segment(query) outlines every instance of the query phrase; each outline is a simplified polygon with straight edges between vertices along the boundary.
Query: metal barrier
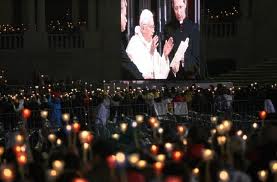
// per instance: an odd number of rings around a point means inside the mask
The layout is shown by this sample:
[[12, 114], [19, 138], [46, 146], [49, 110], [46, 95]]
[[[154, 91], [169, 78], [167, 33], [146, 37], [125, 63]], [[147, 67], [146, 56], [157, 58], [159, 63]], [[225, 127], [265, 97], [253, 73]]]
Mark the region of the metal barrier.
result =
[[236, 36], [238, 31], [237, 32], [238, 26], [238, 24], [236, 23], [206, 23], [205, 26], [205, 32], [207, 36], [208, 39], [214, 38], [225, 39], [232, 38]]
[[[175, 118], [175, 121], [189, 120], [193, 122], [198, 121], [209, 121], [211, 115], [216, 115], [223, 119], [226, 118], [231, 120], [242, 121], [247, 121], [257, 119], [259, 110], [262, 110], [263, 105], [262, 101], [251, 102], [246, 100], [236, 100], [231, 103], [230, 107], [226, 108], [220, 108], [218, 103], [209, 103], [203, 104], [199, 103], [192, 105], [188, 105], [188, 109], [189, 113], [182, 116], [177, 116], [173, 113], [168, 111], [169, 115], [175, 116], [169, 118]], [[54, 114], [65, 113], [69, 113], [73, 119], [75, 116], [81, 124], [86, 127], [92, 128], [99, 108], [91, 106], [93, 107], [66, 107], [59, 110], [52, 111], [50, 108], [48, 116], [49, 121], [54, 125], [55, 120], [62, 121], [61, 116], [54, 116]], [[148, 116], [159, 116], [155, 112], [154, 105], [150, 104], [121, 104], [123, 105], [110, 106], [110, 115], [109, 120], [115, 122], [121, 121], [124, 116], [133, 117], [139, 114], [144, 114]], [[16, 112], [12, 113], [0, 114], [0, 121], [3, 125], [3, 131], [12, 131], [17, 129], [18, 122], [22, 121], [21, 113]], [[38, 129], [42, 127], [43, 123], [42, 119], [40, 115], [41, 110], [33, 110], [31, 116], [27, 121], [27, 127], [30, 129]]]

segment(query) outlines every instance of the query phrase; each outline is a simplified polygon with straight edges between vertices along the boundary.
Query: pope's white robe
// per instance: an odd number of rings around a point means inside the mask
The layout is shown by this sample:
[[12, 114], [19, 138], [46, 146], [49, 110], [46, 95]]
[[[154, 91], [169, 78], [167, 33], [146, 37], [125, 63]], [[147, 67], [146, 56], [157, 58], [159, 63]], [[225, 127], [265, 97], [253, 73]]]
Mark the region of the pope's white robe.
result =
[[131, 60], [137, 67], [142, 74], [145, 80], [146, 79], [166, 79], [170, 70], [169, 64], [169, 60], [167, 57], [167, 60], [163, 54], [162, 58], [159, 53], [155, 50], [153, 55], [152, 56], [150, 52], [151, 46], [151, 42], [147, 42], [142, 35], [139, 27], [138, 25], [135, 29], [135, 34], [131, 39], [126, 49], [126, 51]]

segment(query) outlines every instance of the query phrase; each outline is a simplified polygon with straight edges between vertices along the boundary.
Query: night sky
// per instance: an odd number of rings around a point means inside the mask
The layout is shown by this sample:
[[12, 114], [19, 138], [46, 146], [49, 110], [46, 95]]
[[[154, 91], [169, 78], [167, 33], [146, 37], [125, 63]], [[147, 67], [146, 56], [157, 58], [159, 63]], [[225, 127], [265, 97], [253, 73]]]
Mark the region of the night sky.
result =
[[239, 0], [205, 0], [206, 6], [206, 7], [210, 9], [214, 9], [221, 8], [219, 9], [229, 8], [233, 6], [237, 6], [237, 8], [239, 4]]

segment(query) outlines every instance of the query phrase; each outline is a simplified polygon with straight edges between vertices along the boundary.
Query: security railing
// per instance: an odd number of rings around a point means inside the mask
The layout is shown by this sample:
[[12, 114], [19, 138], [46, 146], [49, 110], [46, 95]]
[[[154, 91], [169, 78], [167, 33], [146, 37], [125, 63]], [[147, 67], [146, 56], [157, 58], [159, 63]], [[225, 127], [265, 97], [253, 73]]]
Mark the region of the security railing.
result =
[[72, 33], [67, 33], [63, 34], [48, 34], [48, 47], [51, 48], [65, 49], [76, 48], [84, 48], [84, 40], [80, 34]]
[[208, 39], [212, 39], [216, 38], [221, 39], [231, 38], [237, 35], [238, 29], [238, 24], [236, 23], [206, 23], [204, 26], [205, 30], [205, 34]]
[[0, 34], [0, 49], [20, 49], [24, 47], [24, 41], [23, 34]]

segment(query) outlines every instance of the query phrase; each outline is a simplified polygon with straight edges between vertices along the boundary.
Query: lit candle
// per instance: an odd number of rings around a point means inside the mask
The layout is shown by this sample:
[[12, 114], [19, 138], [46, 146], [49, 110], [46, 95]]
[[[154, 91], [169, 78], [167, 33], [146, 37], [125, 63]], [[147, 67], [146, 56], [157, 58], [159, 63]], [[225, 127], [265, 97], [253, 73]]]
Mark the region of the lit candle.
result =
[[51, 168], [48, 172], [49, 177], [51, 181], [54, 181], [58, 175], [58, 172], [56, 170], [52, 169]]
[[0, 163], [1, 161], [2, 155], [4, 154], [5, 150], [6, 149], [2, 146], [0, 146]]
[[230, 131], [232, 126], [232, 122], [228, 120], [224, 120], [222, 123], [222, 124], [224, 128], [224, 132], [229, 132]]
[[64, 166], [64, 162], [60, 160], [56, 160], [52, 162], [52, 168], [58, 172], [59, 174], [62, 170], [63, 172]]
[[56, 141], [56, 135], [52, 133], [48, 135], [48, 139], [51, 143], [53, 145]]
[[20, 134], [17, 134], [15, 137], [16, 144], [21, 145], [24, 143], [24, 136]]
[[270, 169], [274, 176], [274, 182], [277, 182], [277, 160], [273, 160], [275, 161], [271, 161], [270, 164]]
[[256, 129], [258, 128], [258, 124], [256, 122], [252, 124], [252, 126], [255, 130]]
[[18, 164], [22, 166], [26, 164], [27, 162], [27, 155], [24, 153], [20, 153], [17, 157]]
[[214, 153], [211, 149], [204, 149], [203, 152], [202, 156], [204, 161], [209, 161], [213, 159]]
[[158, 146], [154, 145], [151, 145], [151, 146], [150, 150], [153, 155], [156, 155], [157, 154], [159, 149]]
[[218, 117], [214, 116], [213, 116], [211, 118], [210, 117], [211, 123], [216, 125], [218, 120]]
[[62, 114], [62, 120], [67, 123], [69, 122], [70, 118], [70, 114], [69, 113], [66, 113]]
[[112, 138], [115, 140], [119, 140], [120, 136], [119, 134], [115, 133], [113, 135], [112, 133]]
[[165, 148], [167, 152], [171, 152], [173, 148], [173, 145], [171, 143], [167, 142], [166, 144], [165, 142]]
[[260, 170], [259, 172], [258, 170], [258, 177], [260, 181], [265, 182], [267, 179], [268, 175], [268, 171], [264, 170]]
[[43, 119], [47, 119], [48, 115], [48, 111], [44, 110], [43, 111], [42, 110], [40, 114]]
[[221, 170], [219, 173], [219, 178], [220, 182], [228, 182], [230, 178], [229, 175], [229, 173], [225, 170]]
[[62, 145], [62, 140], [58, 138], [56, 142], [58, 146]]
[[140, 169], [142, 169], [146, 167], [147, 163], [145, 160], [139, 160], [137, 163], [137, 167]]
[[83, 143], [83, 160], [85, 164], [87, 161], [87, 157], [88, 151], [90, 147], [89, 143]]
[[167, 157], [163, 154], [159, 154], [158, 156], [157, 154], [156, 160], [159, 162], [164, 162], [166, 158]]
[[196, 177], [199, 176], [199, 172], [200, 172], [199, 168], [194, 168], [192, 171], [192, 175]]
[[177, 129], [179, 135], [183, 135], [185, 132], [186, 131], [186, 127], [184, 126], [178, 126]]
[[73, 135], [73, 145], [76, 146], [77, 134], [79, 132], [80, 128], [80, 124], [76, 122], [75, 121], [72, 125]]
[[66, 128], [68, 140], [68, 145], [70, 146], [72, 144], [71, 139], [71, 134], [72, 126], [68, 124], [67, 123]]
[[141, 122], [142, 124], [144, 120], [144, 116], [142, 115], [136, 115], [136, 119], [137, 123], [141, 124]]
[[225, 133], [225, 128], [223, 124], [219, 124], [216, 128], [216, 131], [221, 135]]
[[88, 138], [90, 133], [89, 131], [81, 131], [79, 134], [79, 138], [81, 143], [85, 143], [88, 142]]
[[227, 139], [225, 136], [218, 136], [217, 139], [218, 144], [220, 145], [221, 151], [221, 155], [223, 156], [225, 152], [224, 149], [224, 144], [226, 143]]
[[119, 152], [115, 155], [116, 159], [116, 162], [120, 165], [124, 164], [126, 159], [125, 154], [121, 152]]
[[129, 161], [131, 165], [135, 166], [138, 161], [140, 160], [139, 155], [140, 154], [135, 153], [128, 156], [128, 161]]
[[75, 178], [74, 177], [73, 182], [87, 182], [89, 181], [84, 178]]
[[164, 166], [164, 163], [160, 162], [155, 162], [153, 165], [153, 167], [157, 174], [160, 174]]
[[120, 123], [120, 128], [122, 133], [125, 133], [127, 129], [128, 125], [128, 123]]
[[14, 173], [12, 169], [7, 167], [6, 167], [2, 169], [1, 172], [1, 179], [5, 182], [12, 182], [14, 179]]
[[238, 136], [241, 136], [243, 134], [242, 130], [238, 130], [237, 133]]
[[22, 113], [22, 117], [26, 120], [31, 116], [31, 110], [29, 109], [25, 109], [27, 108], [23, 109]]
[[180, 162], [183, 156], [183, 153], [182, 152], [177, 150], [178, 151], [174, 151], [172, 155], [173, 160], [178, 162], [179, 160]]

